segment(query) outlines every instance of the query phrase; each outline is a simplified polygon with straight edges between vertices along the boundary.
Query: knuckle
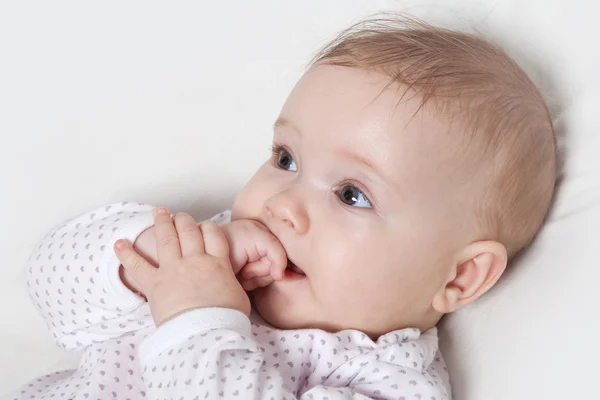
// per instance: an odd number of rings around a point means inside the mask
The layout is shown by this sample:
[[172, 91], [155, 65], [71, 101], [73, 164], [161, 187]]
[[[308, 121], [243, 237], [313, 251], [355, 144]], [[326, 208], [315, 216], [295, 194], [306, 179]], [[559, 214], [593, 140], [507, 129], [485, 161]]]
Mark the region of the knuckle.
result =
[[142, 265], [142, 263], [140, 259], [134, 259], [131, 264], [131, 269], [134, 271], [138, 271], [139, 267], [140, 269]]
[[141, 260], [135, 256], [136, 255], [131, 252], [127, 252], [123, 257], [123, 263], [124, 263], [130, 266], [134, 270], [138, 268], [141, 264]]
[[199, 230], [198, 226], [194, 223], [185, 223], [178, 227], [178, 231], [185, 233], [193, 233], [199, 231]]
[[157, 240], [158, 245], [162, 247], [168, 247], [172, 245], [177, 242], [177, 237], [173, 235], [165, 235], [167, 236], [158, 237]]
[[214, 232], [219, 229], [218, 225], [213, 221], [207, 221], [203, 223], [203, 229], [207, 232]]
[[132, 256], [130, 252], [124, 251], [123, 251], [119, 258], [123, 264], [125, 264], [130, 265], [132, 262]]

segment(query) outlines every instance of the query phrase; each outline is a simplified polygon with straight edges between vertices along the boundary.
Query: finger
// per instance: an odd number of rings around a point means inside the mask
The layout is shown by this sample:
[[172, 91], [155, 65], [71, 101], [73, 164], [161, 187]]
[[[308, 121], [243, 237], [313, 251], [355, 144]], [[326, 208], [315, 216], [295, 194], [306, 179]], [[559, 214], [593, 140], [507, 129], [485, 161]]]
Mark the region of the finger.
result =
[[244, 280], [240, 282], [245, 291], [252, 291], [258, 288], [264, 287], [268, 286], [274, 282], [273, 278], [269, 275], [269, 276], [260, 277], [256, 277], [252, 279], [248, 280]]
[[177, 213], [174, 217], [175, 226], [179, 239], [182, 256], [186, 257], [187, 256], [205, 253], [204, 242], [201, 232], [195, 220], [189, 215], [185, 213]]
[[283, 278], [284, 272], [287, 267], [287, 255], [283, 246], [279, 240], [265, 227], [260, 224], [256, 224], [255, 226], [262, 229], [256, 231], [256, 234], [253, 239], [255, 254], [249, 253], [248, 254], [250, 262], [255, 262], [260, 259], [264, 260], [266, 264], [269, 264], [270, 273], [275, 279], [279, 280]]
[[116, 255], [125, 269], [134, 280], [139, 284], [139, 288], [141, 292], [146, 293], [151, 286], [157, 269], [149, 263], [140, 255], [135, 251], [130, 243], [125, 240], [121, 239], [115, 242], [114, 249]]
[[270, 263], [269, 270], [270, 274], [274, 279], [278, 280], [283, 279], [285, 269], [287, 268], [287, 264], [288, 260], [285, 250], [282, 245], [276, 237], [269, 233], [268, 234], [270, 237], [266, 251], [265, 256]]
[[206, 253], [213, 256], [221, 258], [229, 257], [229, 247], [225, 235], [216, 223], [212, 221], [202, 222], [200, 229], [204, 240]]
[[230, 230], [225, 226], [221, 229], [225, 235], [229, 248], [229, 256], [233, 271], [236, 276], [247, 263], [248, 261], [248, 255], [244, 246], [242, 240], [233, 240], [232, 234]]
[[157, 249], [157, 253], [159, 261], [159, 265], [166, 261], [175, 260], [181, 258], [181, 251], [176, 229], [174, 225], [171, 217], [167, 208], [154, 208], [154, 219], [156, 239]]
[[241, 269], [240, 275], [245, 279], [251, 279], [255, 277], [259, 277], [266, 276], [270, 274], [270, 262], [265, 259], [261, 259], [261, 260], [254, 262], [249, 263]]

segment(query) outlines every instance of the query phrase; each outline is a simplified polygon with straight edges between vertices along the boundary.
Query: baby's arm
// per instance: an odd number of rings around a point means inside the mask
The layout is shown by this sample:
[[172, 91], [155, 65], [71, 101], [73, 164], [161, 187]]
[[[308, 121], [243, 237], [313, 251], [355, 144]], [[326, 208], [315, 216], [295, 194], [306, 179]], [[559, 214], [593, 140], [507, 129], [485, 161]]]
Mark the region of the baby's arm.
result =
[[[42, 240], [30, 256], [27, 268], [27, 284], [30, 296], [46, 321], [55, 342], [63, 348], [78, 350], [94, 342], [104, 341], [153, 324], [151, 314], [143, 298], [135, 294], [140, 288], [120, 263], [113, 250], [114, 242], [121, 238], [134, 243], [134, 248], [152, 264], [158, 265], [152, 213], [153, 206], [138, 203], [122, 202], [99, 208], [72, 219], [51, 230]], [[259, 272], [262, 265], [269, 265], [260, 261], [261, 257], [278, 261], [271, 263], [281, 270], [285, 269], [286, 256], [279, 242], [267, 239], [269, 235], [248, 221], [237, 221], [224, 230], [232, 243], [232, 262], [237, 271], [250, 262], [250, 272]], [[228, 214], [223, 213], [212, 219], [219, 224], [228, 220]], [[253, 259], [252, 249], [260, 253]]]
[[113, 244], [117, 239], [126, 238], [133, 243], [139, 234], [153, 224], [152, 206], [136, 203], [123, 202], [103, 207], [70, 220], [53, 229], [39, 244], [29, 258], [27, 270], [27, 284], [30, 296], [46, 321], [56, 343], [63, 348], [80, 349], [91, 343], [110, 339], [152, 324], [150, 312], [143, 299], [127, 288], [118, 276], [120, 263], [113, 250]]

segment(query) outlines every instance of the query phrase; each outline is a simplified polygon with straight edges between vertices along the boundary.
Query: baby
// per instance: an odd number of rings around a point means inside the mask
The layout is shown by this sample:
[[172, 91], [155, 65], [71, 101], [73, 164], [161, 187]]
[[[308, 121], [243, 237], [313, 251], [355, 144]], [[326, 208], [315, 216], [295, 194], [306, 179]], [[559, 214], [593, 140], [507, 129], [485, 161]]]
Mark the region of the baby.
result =
[[349, 28], [322, 50], [290, 94], [274, 126], [273, 153], [239, 194], [231, 210], [198, 225], [189, 215], [129, 202], [110, 205], [80, 216], [53, 229], [35, 250], [29, 261], [27, 285], [58, 346], [83, 352], [79, 368], [39, 377], [16, 392], [13, 399], [336, 399], [450, 399], [449, 377], [438, 347], [436, 324], [444, 316], [478, 299], [497, 282], [511, 257], [525, 247], [539, 230], [550, 206], [556, 175], [556, 146], [549, 113], [538, 90], [522, 70], [504, 52], [480, 38], [419, 23], [390, 20], [371, 20]]

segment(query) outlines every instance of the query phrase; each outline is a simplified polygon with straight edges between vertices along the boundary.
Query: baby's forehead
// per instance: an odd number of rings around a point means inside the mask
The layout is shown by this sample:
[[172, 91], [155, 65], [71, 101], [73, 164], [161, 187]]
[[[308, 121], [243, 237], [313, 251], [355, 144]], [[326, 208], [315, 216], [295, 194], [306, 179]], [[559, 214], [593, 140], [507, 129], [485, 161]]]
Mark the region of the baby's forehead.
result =
[[294, 126], [307, 140], [307, 146], [335, 148], [346, 152], [351, 151], [384, 160], [392, 156], [410, 158], [415, 154], [425, 156], [431, 159], [437, 154], [447, 154], [460, 139], [458, 134], [451, 131], [459, 128], [458, 119], [448, 118], [433, 105], [423, 104], [421, 98], [398, 84], [390, 84], [390, 78], [382, 74], [353, 68], [326, 65], [317, 65], [309, 70], [300, 80], [292, 92], [283, 108], [279, 121], [276, 125]]

